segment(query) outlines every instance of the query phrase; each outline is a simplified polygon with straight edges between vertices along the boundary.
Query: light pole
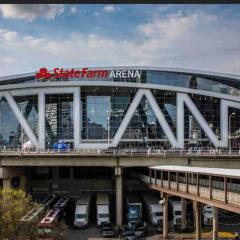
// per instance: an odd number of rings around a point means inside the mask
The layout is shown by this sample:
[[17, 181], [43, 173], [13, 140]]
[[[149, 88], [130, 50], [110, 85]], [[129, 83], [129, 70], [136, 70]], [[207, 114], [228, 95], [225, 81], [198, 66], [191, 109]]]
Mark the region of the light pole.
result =
[[228, 122], [229, 136], [229, 149], [231, 152], [231, 117], [234, 116], [235, 116], [235, 112], [232, 112], [229, 116]]

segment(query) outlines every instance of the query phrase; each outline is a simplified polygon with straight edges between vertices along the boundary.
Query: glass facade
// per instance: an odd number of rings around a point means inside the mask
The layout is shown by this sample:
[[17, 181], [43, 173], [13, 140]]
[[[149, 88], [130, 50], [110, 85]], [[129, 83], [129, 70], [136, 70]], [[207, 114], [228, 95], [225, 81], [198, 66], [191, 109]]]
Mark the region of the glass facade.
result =
[[[0, 148], [12, 147], [13, 148], [20, 148], [22, 144], [28, 141], [28, 138], [16, 117], [8, 104], [5, 98], [2, 98], [0, 102]], [[14, 98], [21, 112], [26, 119], [29, 125], [33, 131], [36, 136], [38, 136], [38, 100], [37, 96], [22, 96], [20, 97], [16, 97]]]
[[46, 136], [46, 146], [47, 148], [51, 148], [53, 144], [59, 140], [64, 140], [64, 141], [72, 146], [73, 140], [73, 94], [46, 94], [45, 99], [45, 114]]
[[[98, 87], [82, 87], [81, 90], [82, 93], [81, 98], [83, 104], [81, 137], [83, 143], [88, 142], [92, 143], [103, 142], [107, 142], [109, 136], [110, 141], [114, 137], [136, 93], [136, 89], [114, 87], [116, 88]], [[118, 147], [142, 147], [151, 146], [166, 149], [171, 148], [170, 144], [147, 99], [143, 97], [123, 136]], [[196, 95], [190, 95], [191, 99], [198, 109], [216, 136], [220, 137], [220, 99], [206, 96]], [[205, 133], [200, 126], [197, 121], [185, 105], [184, 112], [184, 120], [185, 146], [196, 146], [204, 148], [211, 147], [212, 145]], [[175, 136], [177, 131], [176, 127], [176, 93], [170, 91], [154, 90], [152, 91], [157, 103]], [[231, 119], [231, 134], [236, 138], [235, 145], [239, 145], [240, 135], [240, 111], [235, 109], [234, 114]], [[228, 114], [231, 115], [231, 109]]]

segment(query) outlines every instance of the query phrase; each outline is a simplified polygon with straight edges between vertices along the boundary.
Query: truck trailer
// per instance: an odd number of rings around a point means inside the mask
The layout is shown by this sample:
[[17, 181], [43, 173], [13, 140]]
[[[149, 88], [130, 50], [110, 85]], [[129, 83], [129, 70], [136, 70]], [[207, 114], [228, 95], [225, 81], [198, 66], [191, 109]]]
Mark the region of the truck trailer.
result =
[[74, 226], [77, 228], [84, 228], [88, 227], [89, 223], [89, 218], [90, 204], [92, 196], [92, 193], [90, 193], [84, 192], [86, 193], [82, 193], [79, 198], [76, 202], [75, 211]]
[[147, 215], [149, 221], [152, 225], [157, 226], [157, 225], [162, 224], [163, 218], [163, 208], [161, 204], [160, 205], [159, 200], [153, 193], [149, 192], [147, 193], [142, 193], [142, 197], [145, 209], [146, 209]]
[[209, 205], [204, 205], [204, 207], [202, 209], [203, 221], [204, 225], [208, 226], [212, 225], [213, 217], [213, 207]]
[[102, 224], [103, 223], [110, 223], [110, 219], [109, 202], [109, 197], [108, 193], [99, 193], [98, 192], [96, 201], [97, 219], [97, 225], [99, 228]]
[[182, 208], [181, 201], [177, 200], [170, 200], [170, 203], [172, 207], [173, 215], [173, 226], [176, 227], [181, 225], [182, 217]]
[[138, 222], [141, 221], [142, 217], [142, 203], [138, 195], [134, 193], [129, 193], [127, 196], [127, 206], [128, 210], [127, 214], [128, 224], [130, 225]]

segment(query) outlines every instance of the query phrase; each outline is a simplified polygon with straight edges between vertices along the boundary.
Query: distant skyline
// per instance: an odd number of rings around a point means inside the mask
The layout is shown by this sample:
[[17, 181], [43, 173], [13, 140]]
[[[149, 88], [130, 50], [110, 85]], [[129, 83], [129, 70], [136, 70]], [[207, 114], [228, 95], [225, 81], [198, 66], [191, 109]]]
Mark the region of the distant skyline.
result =
[[153, 5], [115, 4], [111, 5], [101, 4], [57, 4], [32, 4], [16, 5], [0, 4], [0, 76], [36, 71], [41, 67], [53, 68], [58, 67], [70, 68], [74, 67], [109, 66], [126, 66], [131, 65], [182, 68], [240, 74], [240, 4], [199, 5], [193, 4], [159, 4]]

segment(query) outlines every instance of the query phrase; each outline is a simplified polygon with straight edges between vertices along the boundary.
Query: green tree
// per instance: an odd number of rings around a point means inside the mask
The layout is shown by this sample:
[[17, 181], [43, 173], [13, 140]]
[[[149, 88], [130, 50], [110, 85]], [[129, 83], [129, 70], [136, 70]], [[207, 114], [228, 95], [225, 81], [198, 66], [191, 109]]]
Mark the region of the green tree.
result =
[[20, 226], [20, 222], [18, 221], [35, 205], [32, 201], [30, 196], [28, 195], [23, 191], [19, 189], [3, 189], [5, 190], [0, 190], [0, 239], [4, 239], [15, 240], [17, 239], [18, 231]]

